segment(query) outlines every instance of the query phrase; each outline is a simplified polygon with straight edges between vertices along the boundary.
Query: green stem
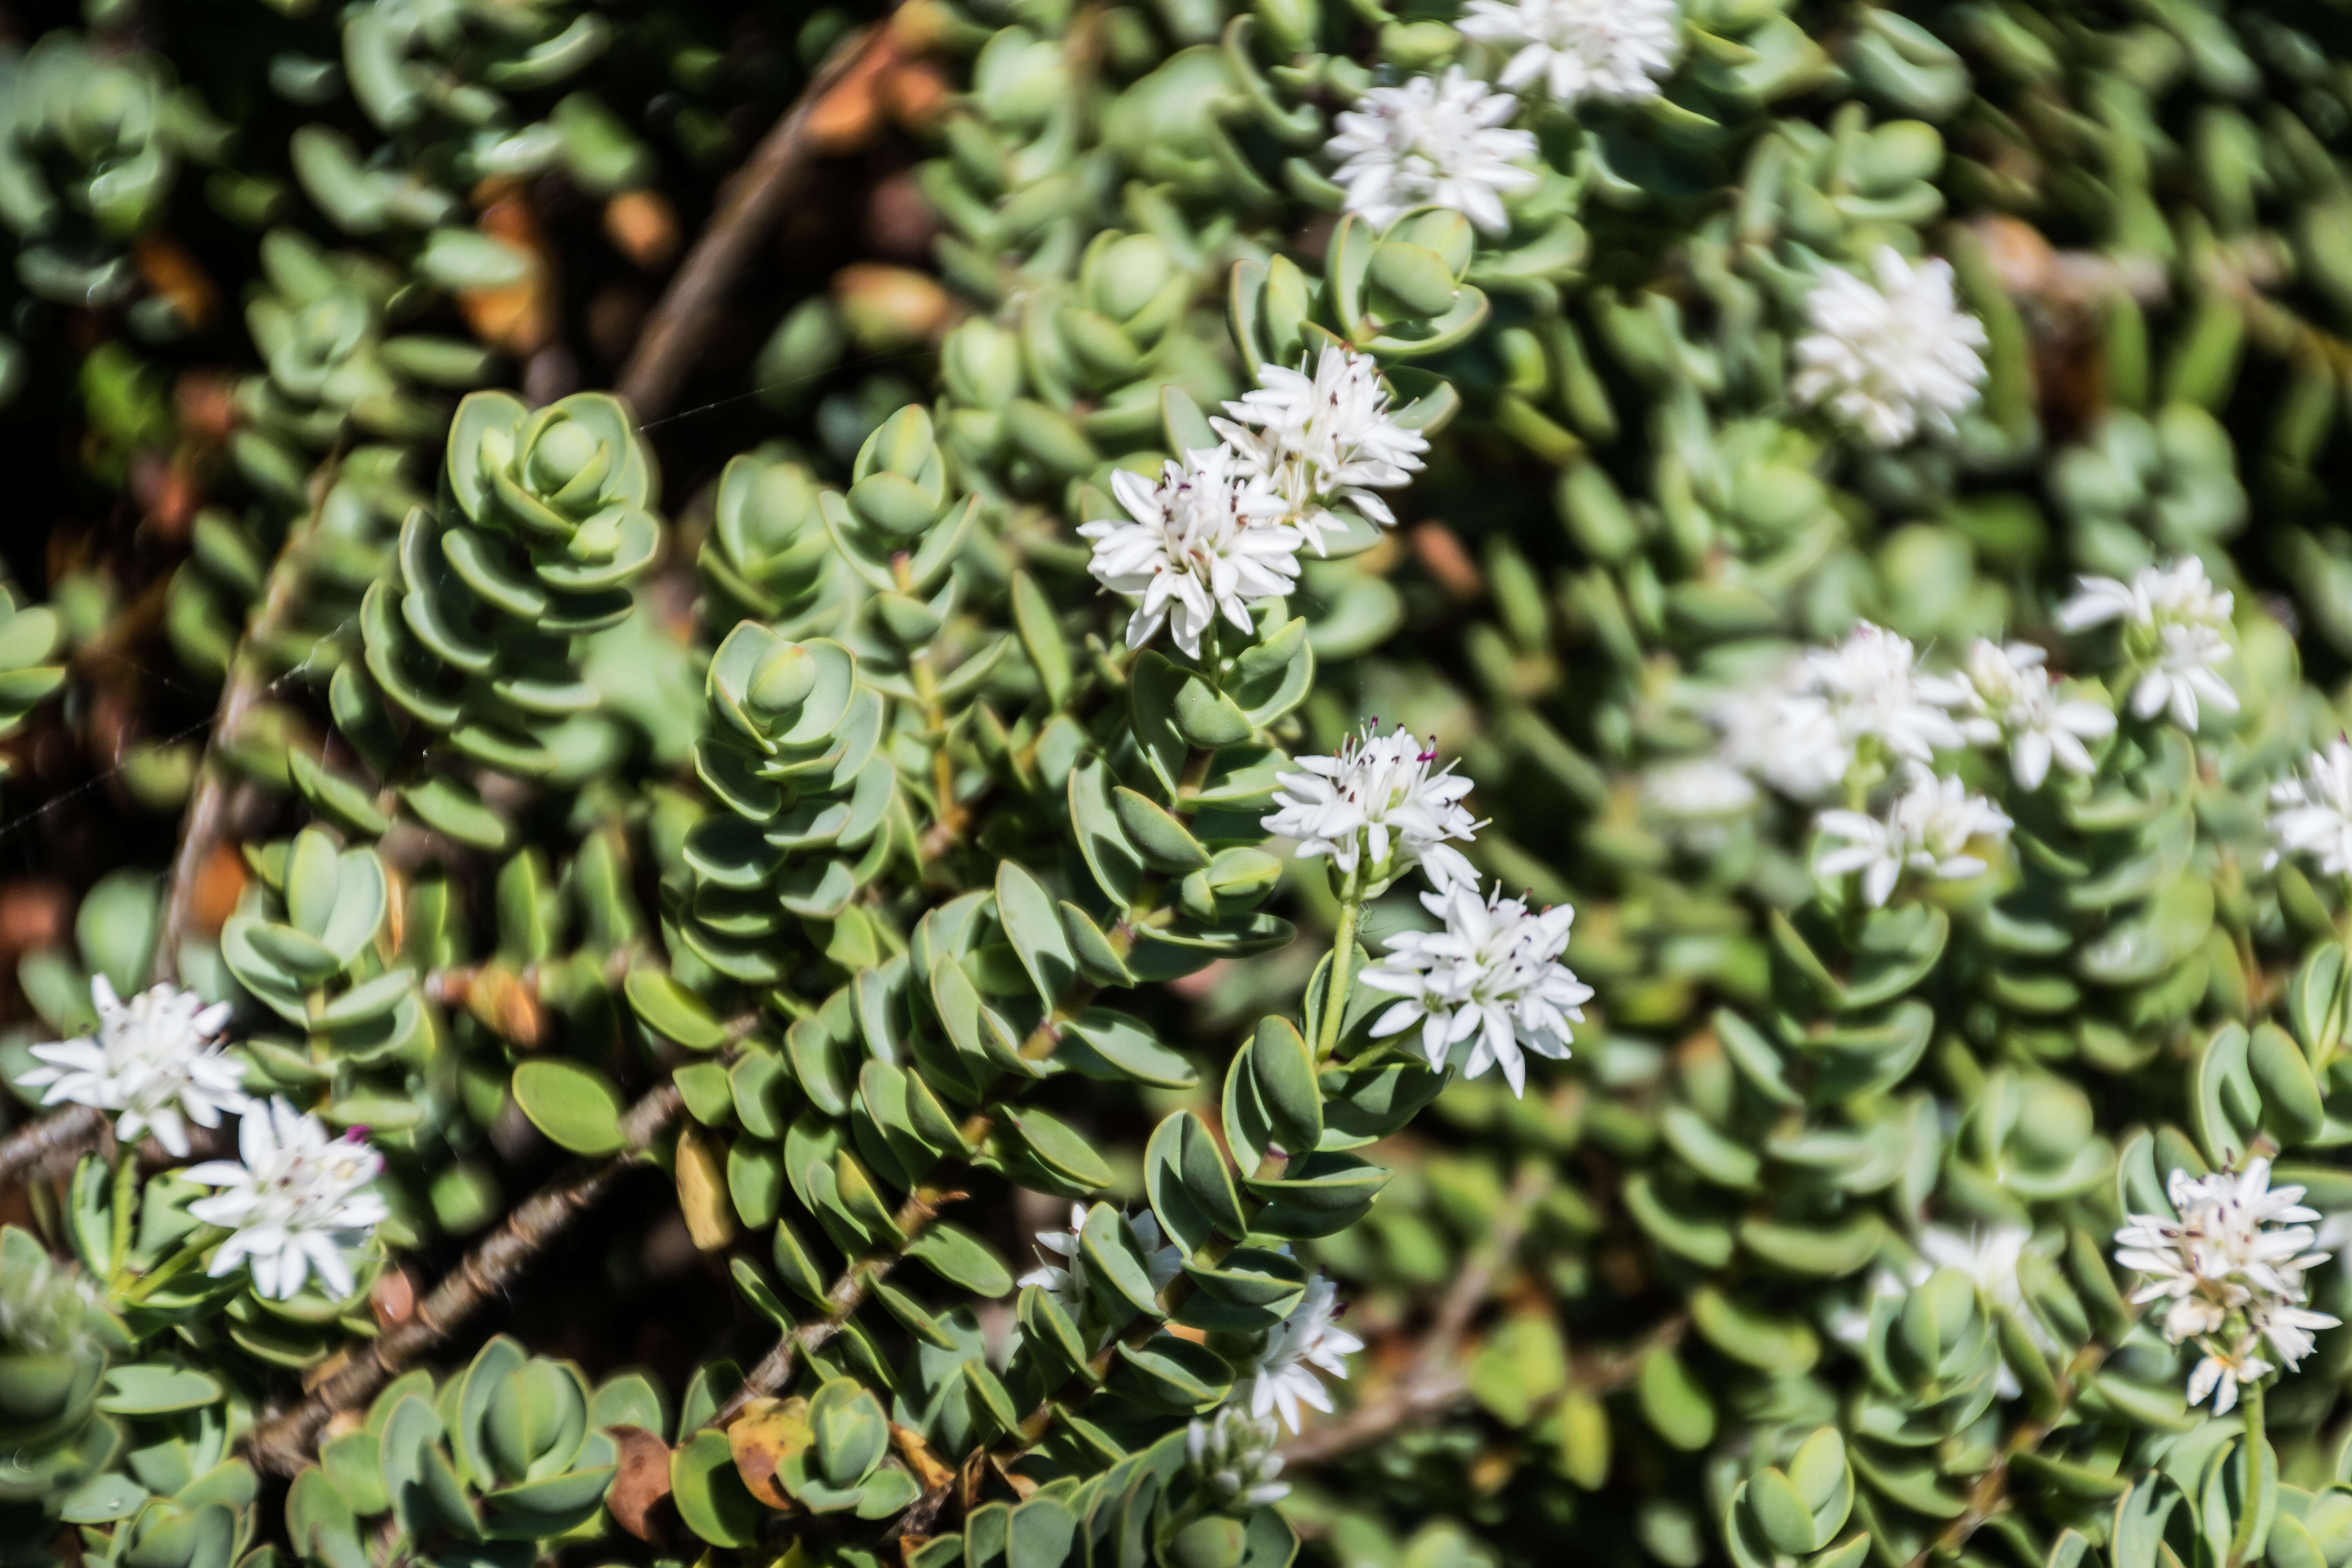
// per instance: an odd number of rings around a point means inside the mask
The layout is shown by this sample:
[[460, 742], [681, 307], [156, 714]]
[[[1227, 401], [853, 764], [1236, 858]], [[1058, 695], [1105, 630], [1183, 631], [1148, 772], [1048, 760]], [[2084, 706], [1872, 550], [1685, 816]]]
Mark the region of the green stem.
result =
[[1353, 876], [1343, 891], [1340, 920], [1331, 951], [1331, 971], [1316, 1048], [1318, 1064], [1329, 1060], [1336, 1049], [1351, 983], [1356, 936], [1361, 903], [1355, 891]]
[[2265, 1431], [2264, 1380], [2256, 1380], [2242, 1386], [2242, 1401], [2246, 1461], [2244, 1491], [2239, 1500], [2239, 1512], [2226, 1563], [2228, 1568], [2241, 1568], [2253, 1552], [2255, 1532], [2263, 1510], [2273, 1459]]
[[227, 1236], [228, 1232], [215, 1226], [205, 1226], [194, 1233], [182, 1247], [155, 1268], [131, 1283], [127, 1289], [119, 1289], [111, 1292], [118, 1305], [136, 1305], [165, 1283], [182, 1274], [200, 1261], [204, 1253]]
[[126, 1265], [131, 1248], [139, 1189], [135, 1150], [127, 1142], [119, 1142], [113, 1176], [110, 1219], [111, 1228], [109, 1264], [110, 1278], [120, 1278]]

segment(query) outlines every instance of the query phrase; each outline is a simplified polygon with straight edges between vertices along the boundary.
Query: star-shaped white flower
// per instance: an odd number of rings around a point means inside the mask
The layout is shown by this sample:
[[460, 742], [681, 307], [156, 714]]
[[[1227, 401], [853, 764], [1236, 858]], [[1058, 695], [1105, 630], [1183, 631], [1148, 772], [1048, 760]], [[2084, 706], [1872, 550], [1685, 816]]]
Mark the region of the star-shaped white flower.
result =
[[1981, 321], [1958, 306], [1949, 263], [1935, 258], [1915, 265], [1890, 247], [1882, 247], [1874, 259], [1875, 284], [1836, 267], [1827, 267], [1807, 300], [1811, 331], [1795, 344], [1798, 371], [1790, 392], [1801, 405], [1822, 405], [1880, 447], [1900, 447], [1923, 427], [1947, 436], [1956, 431], [1955, 417], [1976, 405], [1988, 373], [1983, 355], [1990, 341]]
[[1423, 904], [1446, 922], [1439, 932], [1407, 931], [1386, 939], [1387, 956], [1360, 974], [1360, 984], [1404, 998], [1390, 1006], [1371, 1028], [1376, 1038], [1421, 1026], [1423, 1051], [1433, 1070], [1442, 1070], [1453, 1048], [1465, 1040], [1474, 1042], [1465, 1067], [1465, 1077], [1474, 1079], [1498, 1064], [1515, 1096], [1525, 1090], [1525, 1050], [1557, 1060], [1568, 1057], [1571, 1021], [1582, 1021], [1581, 1005], [1594, 994], [1559, 959], [1568, 944], [1574, 911], [1567, 904], [1532, 911], [1523, 900], [1503, 897], [1498, 888], [1483, 900], [1472, 883], [1456, 882], [1442, 891], [1423, 895]]
[[1675, 0], [1472, 0], [1457, 28], [1465, 36], [1516, 51], [1500, 77], [1501, 86], [1517, 90], [1540, 79], [1552, 100], [1570, 106], [1588, 98], [1633, 102], [1657, 95], [1659, 79], [1670, 74], [1682, 50], [1681, 14]]
[[1906, 870], [1937, 880], [1960, 880], [1982, 874], [1988, 863], [1973, 850], [1982, 841], [2005, 839], [2012, 825], [2008, 816], [1985, 797], [1969, 793], [1959, 778], [1940, 778], [1916, 768], [1884, 819], [1848, 810], [1824, 811], [1818, 821], [1823, 837], [1843, 841], [1822, 850], [1816, 862], [1819, 872], [1832, 877], [1859, 871], [1865, 900], [1874, 908], [1885, 904]]
[[1402, 727], [1382, 736], [1375, 721], [1344, 743], [1336, 756], [1298, 758], [1299, 771], [1276, 774], [1276, 810], [1260, 822], [1270, 834], [1297, 840], [1299, 858], [1328, 857], [1343, 876], [1363, 868], [1369, 881], [1383, 886], [1418, 863], [1434, 887], [1475, 879], [1474, 869], [1454, 843], [1471, 843], [1480, 824], [1461, 803], [1473, 785], [1447, 766], [1432, 771], [1436, 753]]
[[1963, 700], [1958, 683], [1921, 673], [1914, 647], [1906, 637], [1863, 621], [1842, 643], [1808, 652], [1794, 679], [1793, 692], [1780, 702], [1781, 744], [1832, 748], [1821, 768], [1835, 761], [1834, 777], [1843, 778], [1864, 742], [1874, 742], [1890, 758], [1927, 763], [1936, 752], [1962, 746], [1966, 737], [1947, 709]]
[[1284, 1462], [1276, 1448], [1280, 1430], [1271, 1416], [1248, 1416], [1234, 1404], [1221, 1406], [1211, 1420], [1192, 1419], [1187, 1429], [1187, 1455], [1193, 1472], [1223, 1503], [1256, 1508], [1277, 1502], [1289, 1494], [1290, 1485], [1278, 1479]]
[[189, 1204], [188, 1213], [201, 1222], [233, 1231], [216, 1250], [208, 1272], [218, 1279], [247, 1264], [258, 1293], [279, 1300], [293, 1298], [314, 1270], [330, 1297], [341, 1300], [355, 1289], [344, 1249], [363, 1244], [390, 1211], [383, 1196], [367, 1189], [383, 1170], [383, 1158], [356, 1130], [334, 1139], [317, 1117], [277, 1099], [248, 1110], [239, 1120], [239, 1160], [207, 1162], [184, 1172], [189, 1182], [222, 1190]]
[[2085, 576], [2078, 579], [2078, 591], [2056, 613], [2060, 628], [2072, 633], [2113, 621], [2121, 624], [2124, 658], [2139, 672], [2128, 700], [2134, 715], [2145, 721], [2168, 709], [2174, 722], [2191, 732], [2198, 728], [2200, 700], [2227, 714], [2238, 711], [2240, 699], [2218, 669], [2231, 655], [2230, 633], [2234, 595], [2212, 587], [2198, 557], [2186, 556], [2168, 567], [2144, 567], [2128, 585], [2114, 578]]
[[75, 1103], [118, 1114], [116, 1136], [129, 1143], [151, 1131], [169, 1152], [184, 1159], [191, 1152], [186, 1126], [219, 1127], [224, 1112], [235, 1113], [247, 1106], [240, 1066], [222, 1051], [219, 1036], [233, 1011], [226, 1002], [207, 1006], [199, 996], [164, 983], [121, 1002], [103, 973], [91, 980], [91, 997], [99, 1016], [97, 1035], [31, 1047], [32, 1055], [44, 1063], [18, 1079], [23, 1088], [47, 1088], [42, 1104]]
[[2282, 853], [2306, 854], [2323, 873], [2333, 876], [2352, 875], [2352, 743], [2341, 735], [2308, 759], [2305, 774], [2279, 783], [2271, 790], [2272, 811], [2268, 824]]
[[1382, 229], [1409, 209], [1431, 205], [1454, 209], [1488, 234], [1502, 234], [1510, 226], [1501, 194], [1531, 188], [1538, 176], [1526, 164], [1538, 151], [1535, 135], [1506, 125], [1517, 113], [1517, 99], [1507, 93], [1495, 93], [1454, 66], [1441, 79], [1421, 76], [1394, 87], [1374, 87], [1364, 93], [1354, 109], [1338, 114], [1326, 154], [1339, 163], [1335, 176], [1345, 188], [1345, 207]]
[[1427, 439], [1394, 422], [1377, 362], [1370, 355], [1327, 343], [1309, 374], [1270, 363], [1258, 367], [1259, 387], [1223, 405], [1226, 416], [1211, 423], [1235, 452], [1243, 471], [1264, 480], [1286, 504], [1286, 521], [1299, 528], [1319, 555], [1324, 550], [1323, 535], [1344, 531], [1345, 525], [1328, 508], [1344, 501], [1374, 523], [1392, 526], [1395, 515], [1378, 490], [1403, 486], [1421, 467]]
[[2254, 1352], [2259, 1341], [2249, 1332], [2230, 1349], [2209, 1341], [2204, 1347], [2205, 1353], [2191, 1371], [2186, 1392], [2187, 1402], [2192, 1408], [2210, 1397], [2213, 1400], [2212, 1414], [2217, 1416], [2226, 1415], [2237, 1403], [2241, 1387], [2256, 1382], [2274, 1370], [2272, 1364]]
[[1179, 648], [1194, 658], [1201, 657], [1201, 639], [1220, 614], [1244, 636], [1255, 632], [1248, 612], [1256, 603], [1289, 594], [1297, 575], [1302, 533], [1280, 523], [1287, 506], [1261, 479], [1242, 473], [1231, 447], [1192, 451], [1182, 465], [1169, 459], [1157, 484], [1127, 469], [1114, 471], [1111, 488], [1133, 521], [1097, 520], [1076, 531], [1095, 543], [1088, 570], [1112, 592], [1141, 596], [1125, 632], [1129, 647], [1139, 647], [1167, 625]]
[[1276, 1410], [1292, 1433], [1299, 1429], [1302, 1405], [1328, 1413], [1332, 1407], [1328, 1394], [1315, 1373], [1318, 1370], [1342, 1381], [1348, 1374], [1345, 1357], [1361, 1349], [1363, 1342], [1336, 1325], [1339, 1307], [1332, 1281], [1318, 1273], [1308, 1284], [1300, 1303], [1267, 1336], [1265, 1343], [1246, 1371], [1251, 1415], [1262, 1419]]
[[2029, 644], [1999, 645], [1981, 637], [1972, 647], [1960, 679], [1965, 704], [1959, 728], [1969, 742], [1989, 746], [2008, 739], [2012, 774], [2026, 790], [2039, 789], [2054, 760], [2071, 773], [2088, 775], [2095, 764], [2084, 742], [2102, 740], [2114, 731], [2116, 721], [2111, 710], [2097, 701], [2057, 697], [2043, 664], [2044, 651]]

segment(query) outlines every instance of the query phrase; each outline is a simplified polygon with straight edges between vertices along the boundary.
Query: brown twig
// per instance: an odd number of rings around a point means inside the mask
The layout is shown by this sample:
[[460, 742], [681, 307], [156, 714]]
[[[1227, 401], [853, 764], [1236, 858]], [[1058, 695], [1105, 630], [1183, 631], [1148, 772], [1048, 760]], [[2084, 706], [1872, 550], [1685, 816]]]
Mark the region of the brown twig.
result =
[[667, 414], [704, 345], [716, 313], [752, 251], [803, 184], [819, 146], [811, 123], [833, 89], [870, 68], [872, 56], [895, 47], [887, 23], [868, 28], [837, 49], [725, 188], [717, 210], [645, 324], [635, 350], [618, 379], [617, 389], [642, 422], [650, 423]]
[[[865, 1300], [872, 1284], [888, 1273], [915, 1237], [936, 1218], [940, 1208], [961, 1195], [929, 1184], [913, 1191], [892, 1219], [906, 1240], [898, 1246], [853, 1260], [826, 1292], [826, 1316], [784, 1334], [705, 1426], [722, 1428], [738, 1417], [751, 1400], [773, 1394], [789, 1381], [800, 1355], [828, 1342]], [[1065, 1025], [1090, 1002], [1097, 988], [1089, 981], [1076, 981], [1033, 1029], [1018, 1049], [1024, 1060], [1049, 1058], [1061, 1041]], [[966, 1149], [976, 1149], [993, 1131], [996, 1111], [991, 1108], [974, 1111], [958, 1130]], [[1108, 935], [1115, 950], [1123, 956], [1132, 946], [1133, 929], [1121, 921]]]
[[[826, 1315], [785, 1334], [745, 1378], [730, 1400], [705, 1424], [721, 1429], [738, 1418], [751, 1400], [769, 1394], [786, 1384], [801, 1354], [818, 1349], [835, 1337], [865, 1300], [874, 1282], [889, 1273], [903, 1255], [903, 1247], [874, 1253], [853, 1263], [827, 1292]], [[917, 1187], [892, 1218], [910, 1243], [936, 1218], [940, 1209], [964, 1194], [928, 1186]], [[969, 1142], [987, 1136], [991, 1119], [978, 1114], [962, 1129]]]
[[2012, 1461], [2019, 1454], [2034, 1452], [2068, 1412], [2077, 1388], [2099, 1367], [2109, 1353], [2108, 1346], [2095, 1342], [2079, 1350], [2058, 1373], [2056, 1405], [2048, 1415], [2021, 1424], [2003, 1445], [1997, 1458], [1971, 1490], [1967, 1509], [1929, 1544], [1917, 1552], [1906, 1568], [1926, 1568], [1932, 1559], [1948, 1561], [1958, 1555], [1977, 1529], [1988, 1521], [2005, 1500]]
[[76, 1151], [100, 1137], [106, 1122], [100, 1111], [86, 1106], [77, 1105], [43, 1116], [15, 1130], [0, 1142], [0, 1185], [15, 1180], [21, 1174], [31, 1172], [53, 1157]]
[[153, 984], [177, 979], [176, 960], [204, 868], [226, 826], [231, 788], [218, 750], [236, 737], [251, 709], [276, 683], [264, 679], [249, 650], [278, 634], [298, 599], [302, 575], [297, 559], [303, 542], [316, 525], [340, 461], [340, 453], [331, 455], [313, 479], [314, 500], [310, 512], [292, 526], [271, 570], [267, 595], [237, 648], [233, 652], [215, 717], [208, 734], [173, 861], [169, 891], [149, 963], [149, 982]]
[[1412, 1367], [1383, 1394], [1361, 1404], [1334, 1421], [1320, 1423], [1286, 1443], [1281, 1452], [1286, 1467], [1325, 1462], [1370, 1446], [1396, 1429], [1450, 1409], [1467, 1396], [1466, 1373], [1454, 1354], [1468, 1324], [1487, 1298], [1496, 1274], [1517, 1250], [1532, 1207], [1549, 1185], [1548, 1173], [1532, 1166], [1516, 1184], [1488, 1242], [1455, 1278], [1434, 1316]]
[[249, 1440], [249, 1456], [264, 1469], [290, 1476], [310, 1458], [310, 1446], [318, 1432], [339, 1412], [356, 1405], [452, 1334], [467, 1318], [503, 1290], [541, 1251], [596, 1201], [677, 1115], [683, 1104], [677, 1089], [667, 1083], [640, 1099], [622, 1118], [624, 1152], [551, 1182], [527, 1200], [437, 1284], [413, 1316], [320, 1384], [303, 1405], [260, 1426]]

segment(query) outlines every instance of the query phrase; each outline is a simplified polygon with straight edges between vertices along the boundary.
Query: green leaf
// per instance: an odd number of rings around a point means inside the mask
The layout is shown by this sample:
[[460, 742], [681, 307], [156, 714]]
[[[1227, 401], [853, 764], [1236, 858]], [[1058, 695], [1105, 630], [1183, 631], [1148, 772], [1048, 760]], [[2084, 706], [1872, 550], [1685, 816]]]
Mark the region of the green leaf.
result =
[[482, 801], [478, 792], [463, 781], [446, 775], [436, 775], [414, 785], [403, 786], [399, 792], [404, 802], [423, 824], [468, 847], [495, 854], [507, 849], [512, 833], [504, 819]]
[[1175, 725], [1175, 700], [1186, 675], [1156, 651], [1146, 649], [1137, 657], [1129, 674], [1130, 710], [1135, 738], [1148, 765], [1169, 798], [1175, 798], [1191, 749]]
[[1027, 573], [1015, 571], [1011, 583], [1011, 602], [1020, 638], [1045, 691], [1048, 708], [1058, 710], [1066, 703], [1073, 683], [1073, 669], [1069, 648], [1049, 600]]
[[1032, 1157], [1073, 1186], [1092, 1192], [1111, 1186], [1114, 1174], [1091, 1142], [1057, 1120], [1039, 1110], [1008, 1106], [1003, 1113], [1007, 1126]]
[[1126, 841], [1133, 845], [1144, 862], [1155, 869], [1176, 876], [1206, 868], [1212, 861], [1209, 853], [1177, 817], [1132, 789], [1120, 785], [1109, 791], [1111, 805]]
[[724, 1432], [699, 1431], [672, 1453], [670, 1468], [672, 1496], [682, 1521], [702, 1542], [722, 1548], [747, 1548], [754, 1545], [767, 1511], [749, 1491], [736, 1470], [729, 1441]]
[[1704, 1449], [1714, 1439], [1717, 1420], [1715, 1405], [1704, 1388], [1669, 1347], [1654, 1346], [1644, 1354], [1636, 1374], [1636, 1394], [1644, 1420], [1671, 1446], [1689, 1453]]
[[1190, 1061], [1155, 1038], [1140, 1020], [1108, 1008], [1089, 1007], [1064, 1025], [1065, 1040], [1056, 1058], [1085, 1075], [1112, 1081], [1131, 1080], [1159, 1088], [1181, 1089], [1197, 1087], [1199, 1077]]
[[1313, 1052], [1298, 1030], [1285, 1018], [1268, 1016], [1259, 1024], [1248, 1057], [1254, 1084], [1276, 1137], [1286, 1151], [1305, 1153], [1317, 1150], [1323, 1133], [1323, 1109]]
[[1013, 1288], [1013, 1276], [1002, 1260], [982, 1240], [952, 1224], [937, 1220], [907, 1247], [906, 1256], [922, 1264], [944, 1281], [982, 1298], [999, 1299]]
[[219, 1402], [226, 1394], [222, 1385], [210, 1376], [194, 1370], [152, 1364], [134, 1364], [110, 1368], [96, 1406], [107, 1415], [152, 1416], [201, 1408]]
[[1227, 1167], [1210, 1130], [1194, 1111], [1182, 1110], [1171, 1113], [1154, 1129], [1145, 1155], [1145, 1183], [1148, 1198], [1167, 1236], [1188, 1253], [1196, 1251], [1219, 1231], [1236, 1241], [1248, 1234], [1248, 1226]]
[[626, 1142], [619, 1121], [625, 1106], [612, 1083], [601, 1073], [583, 1064], [553, 1058], [539, 1058], [524, 1062], [516, 1068], [509, 1087], [517, 1104], [536, 1128], [562, 1148], [585, 1156], [617, 1152]]
[[1055, 1006], [1077, 983], [1077, 965], [1051, 895], [1026, 869], [1009, 858], [1000, 863], [995, 886], [998, 915], [1004, 931], [1047, 1009]]
[[1108, 1203], [1097, 1203], [1089, 1210], [1079, 1233], [1080, 1253], [1087, 1265], [1086, 1277], [1089, 1284], [1107, 1288], [1111, 1295], [1133, 1311], [1160, 1315], [1157, 1294], [1150, 1277], [1150, 1261], [1124, 1215]]
[[690, 1050], [712, 1051], [727, 1042], [728, 1031], [700, 1001], [661, 969], [641, 968], [629, 972], [623, 987], [633, 1010], [657, 1034]]

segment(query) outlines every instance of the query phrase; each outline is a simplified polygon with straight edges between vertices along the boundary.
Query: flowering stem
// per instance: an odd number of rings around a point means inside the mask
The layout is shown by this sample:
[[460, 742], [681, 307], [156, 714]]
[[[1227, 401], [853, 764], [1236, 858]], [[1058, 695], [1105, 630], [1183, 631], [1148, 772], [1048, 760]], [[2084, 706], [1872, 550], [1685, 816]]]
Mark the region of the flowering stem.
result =
[[205, 1226], [191, 1236], [182, 1247], [152, 1270], [126, 1283], [117, 1283], [110, 1292], [118, 1305], [129, 1306], [140, 1304], [157, 1289], [186, 1271], [201, 1260], [202, 1255], [228, 1236], [229, 1232], [215, 1226]]
[[2225, 1568], [2239, 1568], [2256, 1553], [2255, 1535], [2264, 1511], [2265, 1495], [2273, 1485], [2272, 1467], [2275, 1464], [2266, 1436], [2264, 1393], [2267, 1377], [2243, 1384], [2241, 1405], [2244, 1426], [2245, 1488], [2238, 1501], [2239, 1510]]
[[1352, 979], [1353, 961], [1361, 900], [1355, 893], [1352, 876], [1342, 900], [1340, 919], [1331, 951], [1331, 972], [1315, 1050], [1318, 1064], [1329, 1060], [1336, 1049]]
[[127, 1262], [131, 1243], [134, 1213], [139, 1191], [136, 1152], [129, 1143], [118, 1143], [112, 1186], [109, 1270], [110, 1278], [120, 1278]]

